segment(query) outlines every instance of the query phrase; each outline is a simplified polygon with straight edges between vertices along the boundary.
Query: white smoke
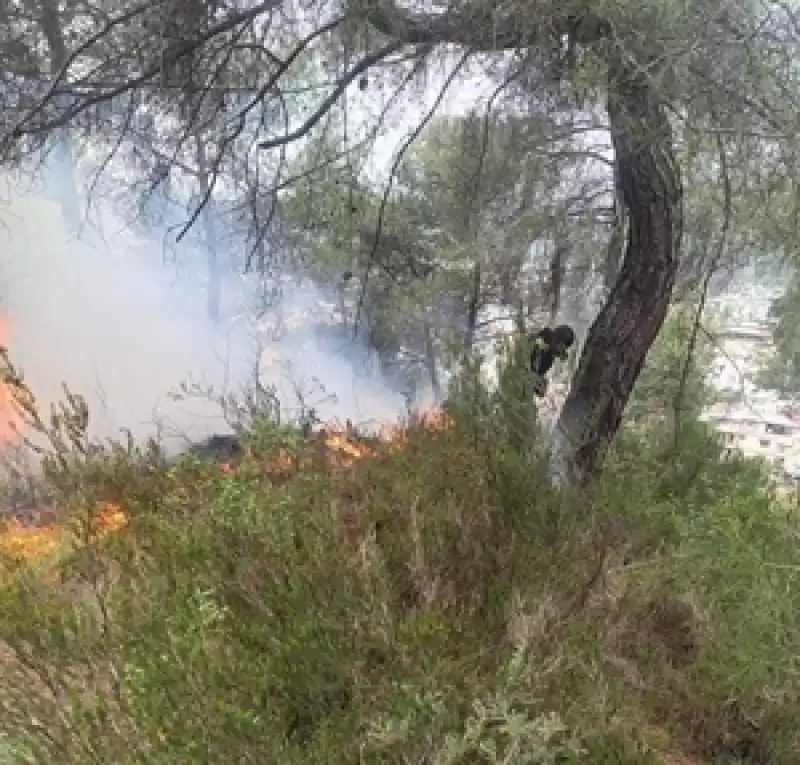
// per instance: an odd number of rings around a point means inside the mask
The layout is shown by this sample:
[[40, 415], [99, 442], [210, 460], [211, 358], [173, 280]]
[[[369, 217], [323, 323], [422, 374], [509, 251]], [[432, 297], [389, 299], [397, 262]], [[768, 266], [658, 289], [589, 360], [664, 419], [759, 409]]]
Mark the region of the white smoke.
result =
[[93, 218], [102, 222], [102, 235], [89, 229], [78, 242], [67, 234], [58, 205], [42, 194], [10, 195], [0, 211], [0, 308], [9, 318], [10, 336], [5, 339], [13, 363], [19, 366], [45, 413], [51, 403], [63, 399], [62, 383], [86, 398], [90, 407], [92, 436], [117, 438], [121, 428], [129, 428], [136, 437], [158, 436], [175, 445], [229, 430], [219, 406], [201, 396], [175, 401], [169, 396], [181, 383], [192, 382], [219, 395], [238, 392], [253, 383], [257, 348], [265, 349], [259, 370], [262, 385], [275, 387], [286, 418], [299, 412], [298, 393], [323, 420], [386, 421], [404, 413], [404, 396], [391, 391], [355, 344], [327, 339], [317, 328], [327, 320], [322, 292], [309, 285], [284, 285], [279, 303], [269, 309], [259, 325], [238, 306], [230, 306], [222, 328], [216, 327], [205, 316], [206, 302], [199, 276], [204, 273], [204, 255], [187, 249], [181, 256], [196, 264], [192, 282], [175, 280], [163, 266], [159, 232], [147, 239], [132, 235], [109, 210], [95, 211]]
[[264, 345], [261, 370], [264, 384], [273, 386], [287, 416], [297, 416], [301, 398], [314, 409], [318, 417], [324, 422], [349, 419], [358, 424], [375, 425], [392, 421], [404, 412], [407, 399], [399, 392], [391, 390], [381, 373], [376, 358], [344, 333], [322, 333], [319, 328], [338, 326], [337, 304], [327, 299], [318, 288], [306, 281], [284, 289], [280, 301], [260, 324]]

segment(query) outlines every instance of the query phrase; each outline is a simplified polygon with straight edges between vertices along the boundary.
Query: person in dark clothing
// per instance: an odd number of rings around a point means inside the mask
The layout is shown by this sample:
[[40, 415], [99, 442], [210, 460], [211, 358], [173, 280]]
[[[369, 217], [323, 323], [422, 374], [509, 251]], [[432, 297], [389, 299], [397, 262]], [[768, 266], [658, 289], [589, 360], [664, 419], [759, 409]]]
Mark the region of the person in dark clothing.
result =
[[539, 331], [533, 338], [533, 347], [531, 353], [531, 367], [534, 377], [534, 389], [536, 394], [540, 396], [545, 395], [547, 388], [546, 376], [551, 369], [556, 359], [565, 360], [575, 340], [575, 334], [572, 328], [566, 325], [561, 325], [554, 328], [546, 327]]

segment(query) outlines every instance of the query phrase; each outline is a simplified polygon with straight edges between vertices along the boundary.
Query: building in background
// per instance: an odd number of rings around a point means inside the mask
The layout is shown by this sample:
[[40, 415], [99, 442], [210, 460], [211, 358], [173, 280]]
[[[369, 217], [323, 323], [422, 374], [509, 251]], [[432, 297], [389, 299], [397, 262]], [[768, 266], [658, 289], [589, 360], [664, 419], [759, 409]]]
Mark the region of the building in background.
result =
[[715, 334], [717, 353], [711, 372], [711, 378], [716, 389], [722, 392], [737, 393], [744, 397], [751, 397], [759, 391], [754, 381], [757, 373], [772, 348], [772, 324], [766, 321], [752, 321], [723, 325]]
[[728, 449], [748, 457], [764, 459], [778, 477], [800, 479], [800, 415], [792, 402], [781, 398], [777, 393], [759, 388], [756, 382], [758, 372], [772, 349], [773, 322], [769, 316], [770, 305], [783, 293], [783, 288], [744, 283], [709, 302], [709, 307], [719, 328], [715, 333], [717, 354], [709, 376], [711, 383], [726, 403], [717, 403], [707, 409], [701, 417], [720, 433]]
[[700, 418], [714, 426], [731, 452], [736, 451], [746, 457], [764, 459], [777, 474], [782, 474], [794, 469], [794, 465], [800, 457], [800, 418], [792, 418], [773, 405], [762, 406], [756, 405], [728, 404], [716, 404], [705, 411]]

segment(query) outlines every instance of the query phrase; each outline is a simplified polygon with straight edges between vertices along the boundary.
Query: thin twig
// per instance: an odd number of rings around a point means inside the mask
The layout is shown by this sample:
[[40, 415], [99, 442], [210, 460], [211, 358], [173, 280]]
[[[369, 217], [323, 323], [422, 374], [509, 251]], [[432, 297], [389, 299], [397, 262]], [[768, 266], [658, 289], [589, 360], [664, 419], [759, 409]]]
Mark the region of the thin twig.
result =
[[694, 355], [701, 326], [702, 318], [707, 302], [711, 279], [716, 271], [725, 253], [732, 216], [732, 191], [725, 146], [721, 134], [717, 133], [715, 138], [719, 155], [721, 181], [723, 192], [723, 219], [719, 237], [718, 246], [703, 280], [700, 296], [695, 314], [687, 348], [687, 352], [673, 406], [675, 419], [674, 426], [674, 443], [676, 450], [679, 444], [680, 432], [681, 410], [685, 396], [689, 376], [694, 360]]
[[436, 114], [446, 94], [461, 71], [471, 55], [471, 51], [466, 51], [448, 76], [432, 105], [403, 144], [394, 159], [379, 207], [375, 234], [372, 247], [367, 257], [361, 288], [356, 308], [356, 314], [354, 322], [354, 335], [357, 335], [364, 306], [372, 267], [374, 263], [383, 229], [385, 214], [389, 198], [398, 169], [407, 152]]
[[267, 150], [298, 141], [310, 132], [329, 111], [334, 104], [352, 82], [361, 74], [388, 56], [400, 49], [403, 46], [395, 41], [365, 56], [346, 73], [342, 77], [332, 91], [320, 104], [313, 114], [301, 125], [293, 131], [282, 136], [266, 140], [259, 144], [259, 148]]
[[[27, 127], [26, 124], [44, 109], [58, 86], [63, 80], [67, 69], [75, 59], [108, 32], [106, 28], [93, 35], [74, 51], [51, 85], [50, 89], [38, 103], [17, 125], [10, 133], [13, 138], [47, 132], [66, 125], [79, 114], [98, 104], [110, 101], [128, 91], [135, 90], [161, 73], [166, 65], [173, 63], [188, 55], [211, 39], [232, 30], [241, 24], [248, 23], [274, 6], [277, 0], [267, 0], [246, 11], [232, 16], [213, 26], [194, 39], [184, 42], [162, 57], [158, 63], [147, 68], [144, 72], [121, 83], [109, 91], [98, 93], [67, 109], [55, 119]], [[109, 22], [112, 27], [120, 24], [142, 11], [145, 6], [138, 7]]]

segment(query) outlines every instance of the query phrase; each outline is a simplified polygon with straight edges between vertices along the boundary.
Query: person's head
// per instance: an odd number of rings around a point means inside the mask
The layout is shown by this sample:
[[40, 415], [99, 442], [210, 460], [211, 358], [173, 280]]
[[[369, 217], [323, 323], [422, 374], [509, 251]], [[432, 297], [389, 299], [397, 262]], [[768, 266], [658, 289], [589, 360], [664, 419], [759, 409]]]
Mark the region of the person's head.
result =
[[567, 356], [569, 348], [574, 344], [575, 338], [575, 334], [572, 328], [567, 325], [561, 325], [553, 328], [553, 352], [562, 359]]

